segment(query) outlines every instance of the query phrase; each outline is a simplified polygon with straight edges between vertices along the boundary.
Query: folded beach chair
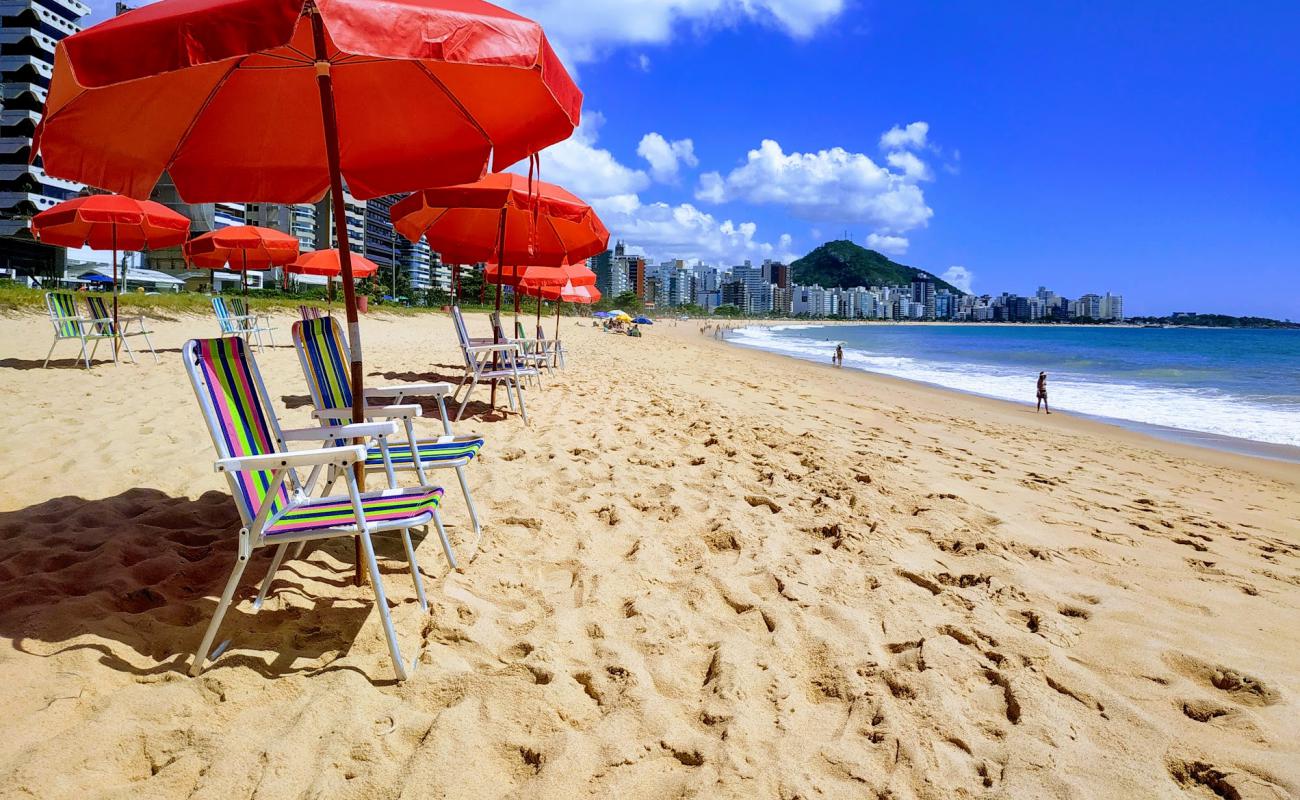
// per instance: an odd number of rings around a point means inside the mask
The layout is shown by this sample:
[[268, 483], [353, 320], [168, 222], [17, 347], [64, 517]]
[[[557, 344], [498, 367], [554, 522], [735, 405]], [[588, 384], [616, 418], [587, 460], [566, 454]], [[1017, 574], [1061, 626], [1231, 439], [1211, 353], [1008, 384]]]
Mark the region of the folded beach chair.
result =
[[561, 369], [566, 369], [566, 351], [562, 342], [560, 339], [548, 340], [545, 334], [543, 324], [538, 324], [536, 327], [537, 341], [546, 347], [548, 352], [552, 355], [552, 365]]
[[275, 346], [273, 331], [270, 321], [270, 315], [263, 313], [252, 313], [248, 308], [247, 304], [243, 298], [234, 297], [229, 299], [230, 310], [233, 315], [249, 321], [251, 332], [257, 337], [259, 348], [263, 345], [261, 334], [266, 333], [272, 346]]
[[[383, 405], [367, 406], [365, 420], [386, 419], [398, 422], [404, 427], [406, 443], [389, 443], [386, 458], [378, 439], [370, 442], [365, 463], [366, 470], [387, 471], [391, 483], [395, 481], [393, 469], [415, 469], [421, 485], [430, 485], [426, 470], [455, 469], [473, 526], [475, 537], [470, 553], [476, 552], [481, 529], [464, 468], [477, 456], [484, 444], [484, 439], [477, 436], [456, 436], [452, 430], [444, 398], [454, 394], [450, 383], [423, 383], [364, 388], [366, 399], [381, 401]], [[339, 322], [331, 317], [295, 322], [291, 333], [314, 408], [313, 414], [326, 427], [353, 422], [353, 395], [350, 371], [350, 352]], [[422, 413], [420, 405], [402, 405], [405, 399], [431, 395], [437, 402], [444, 432], [442, 436], [430, 439], [417, 439], [412, 421]], [[326, 446], [348, 444], [346, 440], [326, 437]], [[331, 474], [326, 481], [327, 486], [333, 484], [337, 474]], [[452, 568], [459, 567], [452, 558]]]
[[[155, 359], [155, 363], [159, 363], [158, 356], [151, 343], [143, 314], [123, 315], [119, 312], [116, 331], [112, 314], [102, 296], [92, 294], [85, 297], [96, 332], [111, 337], [117, 336], [133, 362], [137, 363], [128, 341], [130, 337], [143, 336], [146, 345]], [[114, 348], [114, 359], [116, 363], [116, 348]]]
[[[79, 315], [74, 294], [70, 292], [46, 292], [45, 299], [48, 313], [54, 329], [54, 339], [42, 367], [47, 367], [54, 349], [61, 340], [76, 340], [80, 342], [80, 360], [84, 362], [87, 369], [91, 369], [91, 361], [100, 341], [114, 338], [111, 332], [103, 332], [96, 326], [91, 325], [92, 320]], [[95, 342], [89, 353], [87, 351], [87, 342]]]
[[519, 411], [526, 424], [528, 419], [523, 397], [521, 379], [536, 373], [536, 369], [520, 364], [520, 348], [517, 344], [505, 341], [495, 343], [490, 339], [472, 339], [469, 335], [464, 319], [458, 306], [452, 306], [452, 316], [465, 366], [465, 373], [453, 396], [454, 401], [463, 387], [466, 391], [455, 419], [459, 421], [476, 386], [483, 384], [504, 384], [509, 408], [514, 411], [516, 397], [519, 405]]
[[[438, 487], [393, 488], [361, 494], [350, 466], [367, 458], [367, 449], [361, 445], [290, 451], [285, 444], [292, 441], [318, 442], [323, 435], [331, 438], [378, 437], [382, 443], [398, 429], [393, 421], [282, 431], [247, 343], [238, 337], [188, 341], [181, 351], [185, 366], [217, 452], [216, 470], [225, 474], [242, 520], [235, 565], [189, 671], [196, 676], [205, 666], [216, 634], [254, 549], [275, 546], [275, 554], [252, 608], [259, 611], [288, 545], [339, 537], [359, 537], [397, 679], [406, 679], [409, 665], [401, 657], [375, 555], [372, 534], [400, 530], [421, 609], [428, 608], [409, 530], [434, 523], [449, 559], [452, 553], [437, 512], [444, 491]], [[347, 495], [307, 498], [297, 468], [336, 468], [347, 483]]]

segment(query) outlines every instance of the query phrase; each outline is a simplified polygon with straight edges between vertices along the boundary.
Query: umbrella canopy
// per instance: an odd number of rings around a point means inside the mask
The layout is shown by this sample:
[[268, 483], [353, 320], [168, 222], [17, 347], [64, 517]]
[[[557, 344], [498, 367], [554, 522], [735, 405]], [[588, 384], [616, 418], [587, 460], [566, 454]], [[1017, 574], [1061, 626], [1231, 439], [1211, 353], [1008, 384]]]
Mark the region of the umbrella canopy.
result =
[[[528, 290], [540, 287], [569, 285], [573, 286], [594, 287], [596, 279], [595, 273], [581, 265], [567, 265], [556, 268], [531, 268], [520, 277], [517, 284], [522, 289], [531, 294], [536, 293]], [[533, 269], [544, 269], [547, 271], [535, 273]]]
[[332, 186], [330, 147], [323, 132], [318, 79], [322, 70], [329, 79], [340, 149], [337, 165], [352, 194], [360, 199], [479, 179], [490, 161], [497, 171], [569, 136], [579, 122], [582, 96], [536, 23], [480, 0], [163, 0], [110, 19], [60, 41], [38, 144], [48, 174], [146, 198], [165, 169], [187, 203], [242, 200], [289, 203], [314, 202]]
[[[602, 294], [593, 286], [575, 286], [569, 282], [561, 286], [524, 287], [523, 291], [534, 296], [538, 296], [545, 300], [586, 304], [594, 304], [600, 300]], [[601, 315], [605, 312], [597, 312], [597, 315]]]
[[[335, 249], [313, 251], [302, 254], [286, 266], [288, 273], [332, 277], [341, 275], [340, 251]], [[378, 272], [378, 264], [354, 253], [351, 257], [353, 272], [353, 277], [357, 279], [371, 277]]]
[[42, 243], [75, 248], [86, 246], [99, 250], [141, 250], [153, 247], [170, 247], [183, 243], [189, 235], [190, 219], [156, 202], [136, 200], [128, 197], [101, 194], [75, 198], [62, 202], [32, 217], [31, 228], [34, 235]]
[[607, 248], [609, 232], [588, 204], [559, 186], [512, 173], [498, 173], [473, 183], [423, 190], [395, 203], [389, 213], [399, 233], [415, 243], [423, 236], [445, 262], [464, 263], [489, 262], [497, 264], [555, 266], [587, 258]]
[[186, 260], [196, 266], [207, 269], [229, 269], [234, 271], [263, 270], [288, 264], [299, 256], [299, 241], [296, 237], [271, 228], [247, 225], [240, 225], [215, 230], [186, 242], [183, 250]]
[[650, 319], [643, 316], [638, 316], [632, 321], [639, 325], [652, 325], [655, 323]]
[[64, 201], [34, 216], [31, 221], [32, 234], [43, 243], [74, 248], [88, 246], [96, 250], [112, 250], [113, 317], [114, 331], [119, 331], [118, 293], [117, 289], [118, 265], [117, 252], [122, 249], [133, 250], [180, 245], [189, 236], [190, 220], [158, 203], [114, 195], [90, 195]]

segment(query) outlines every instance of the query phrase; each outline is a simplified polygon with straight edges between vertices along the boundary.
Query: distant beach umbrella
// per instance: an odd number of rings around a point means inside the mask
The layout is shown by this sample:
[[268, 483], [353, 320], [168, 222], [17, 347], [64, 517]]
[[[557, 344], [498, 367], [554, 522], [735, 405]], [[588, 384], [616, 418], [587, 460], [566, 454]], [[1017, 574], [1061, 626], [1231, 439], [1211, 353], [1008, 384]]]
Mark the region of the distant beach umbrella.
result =
[[214, 270], [225, 269], [240, 272], [243, 292], [247, 294], [247, 274], [249, 270], [263, 271], [273, 267], [286, 265], [298, 257], [300, 244], [296, 237], [271, 228], [247, 225], [240, 225], [215, 230], [186, 242], [183, 251], [186, 261], [197, 267]]
[[[292, 274], [302, 274], [334, 278], [341, 274], [341, 255], [338, 249], [312, 251], [299, 255], [296, 259], [286, 265], [286, 271]], [[354, 254], [351, 257], [353, 269], [353, 277], [357, 279], [373, 277], [380, 270], [376, 263], [364, 257]]]
[[30, 223], [33, 234], [42, 243], [59, 246], [77, 248], [85, 246], [98, 250], [112, 250], [113, 328], [118, 332], [118, 250], [140, 250], [181, 245], [189, 235], [191, 220], [156, 202], [109, 194], [100, 194], [74, 198], [60, 203], [34, 216]]
[[632, 321], [636, 324], [641, 325], [652, 325], [655, 323], [650, 319], [643, 316], [638, 316]]

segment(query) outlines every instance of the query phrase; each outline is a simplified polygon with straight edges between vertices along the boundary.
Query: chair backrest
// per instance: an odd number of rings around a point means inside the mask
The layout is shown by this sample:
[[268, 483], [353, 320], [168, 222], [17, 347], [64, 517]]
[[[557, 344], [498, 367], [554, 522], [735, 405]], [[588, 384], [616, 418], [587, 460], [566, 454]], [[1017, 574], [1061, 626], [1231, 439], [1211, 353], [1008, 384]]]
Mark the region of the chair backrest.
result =
[[536, 327], [536, 338], [541, 342], [546, 341], [546, 338], [543, 326], [542, 324], [538, 323]]
[[322, 311], [319, 307], [313, 306], [302, 305], [299, 307], [301, 320], [311, 320], [318, 319], [324, 316]]
[[[296, 321], [291, 328], [291, 335], [308, 387], [310, 396], [315, 408], [350, 408], [354, 402], [350, 379], [350, 353], [340, 323], [330, 316], [316, 319]], [[347, 443], [339, 439], [335, 444], [340, 446]], [[325, 419], [321, 424], [329, 424]]]
[[90, 315], [94, 322], [96, 334], [105, 336], [112, 336], [115, 332], [112, 316], [103, 297], [93, 294], [88, 294], [85, 298], [90, 311]]
[[215, 296], [211, 298], [211, 303], [218, 320], [222, 334], [237, 334], [241, 333], [236, 323], [231, 317], [231, 313], [227, 306], [225, 298], [220, 296]]
[[[191, 340], [182, 348], [183, 360], [219, 458], [225, 458], [278, 452], [282, 450], [279, 426], [257, 367], [243, 339], [229, 338]], [[245, 525], [255, 518], [265, 502], [273, 477], [273, 471], [226, 472], [231, 490]], [[272, 515], [288, 501], [288, 480], [272, 499]]]
[[242, 298], [231, 298], [229, 301], [229, 306], [232, 313], [236, 316], [247, 316], [248, 310], [246, 303]]
[[501, 321], [500, 312], [493, 311], [489, 316], [494, 336], [494, 340], [499, 341], [503, 341], [507, 339]]
[[470, 345], [470, 340], [463, 316], [458, 306], [454, 305], [451, 308], [451, 313], [464, 360], [468, 369], [472, 370], [474, 366], [474, 360], [468, 349]]
[[83, 336], [83, 330], [77, 309], [75, 296], [72, 292], [46, 292], [45, 297], [48, 312], [57, 338], [79, 338]]

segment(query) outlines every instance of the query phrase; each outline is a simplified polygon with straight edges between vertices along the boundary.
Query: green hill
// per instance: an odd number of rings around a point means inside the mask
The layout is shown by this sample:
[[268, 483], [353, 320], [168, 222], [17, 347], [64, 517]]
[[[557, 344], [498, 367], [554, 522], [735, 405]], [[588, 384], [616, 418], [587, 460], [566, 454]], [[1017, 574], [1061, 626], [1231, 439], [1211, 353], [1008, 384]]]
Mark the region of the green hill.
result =
[[[878, 252], [864, 248], [846, 240], [836, 240], [824, 244], [791, 264], [791, 280], [800, 285], [818, 285], [828, 288], [850, 288], [858, 286], [898, 286], [910, 284], [917, 274], [925, 271], [897, 263]], [[957, 295], [965, 293], [929, 272], [937, 288], [945, 288]]]

